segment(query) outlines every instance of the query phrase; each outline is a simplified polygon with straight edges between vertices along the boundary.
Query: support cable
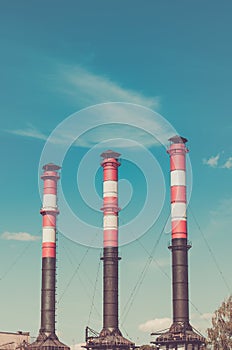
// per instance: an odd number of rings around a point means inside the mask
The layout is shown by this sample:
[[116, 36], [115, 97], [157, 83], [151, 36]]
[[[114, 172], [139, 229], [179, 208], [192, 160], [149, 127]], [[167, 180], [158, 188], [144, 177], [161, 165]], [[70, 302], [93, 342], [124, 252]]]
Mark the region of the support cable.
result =
[[[65, 254], [67, 258], [70, 263], [71, 266], [75, 268], [76, 264], [75, 263], [71, 258], [71, 255], [73, 255], [73, 252], [71, 252], [71, 248], [70, 250], [67, 245], [64, 244], [64, 242], [61, 243], [64, 253], [65, 251]], [[94, 285], [91, 279], [90, 279], [88, 274], [84, 275], [86, 276], [88, 280], [92, 287], [94, 287]]]
[[133, 342], [133, 339], [131, 338], [123, 325], [119, 325], [121, 326], [119, 327], [123, 329], [123, 332], [129, 340]]
[[[78, 276], [79, 280], [80, 280], [81, 284], [85, 290], [86, 294], [91, 302], [92, 304], [92, 309], [94, 308], [98, 316], [101, 317], [100, 313], [97, 308], [95, 304], [93, 303], [93, 299], [88, 292], [88, 288], [84, 286], [86, 285], [85, 284], [82, 279], [79, 272]], [[75, 264], [70, 257], [70, 255], [67, 250], [67, 245], [66, 247], [63, 243], [62, 245], [63, 249], [70, 263], [74, 268], [75, 266]], [[85, 274], [85, 275], [88, 279], [93, 288], [93, 293], [95, 296], [95, 285], [89, 277], [88, 274]], [[100, 264], [100, 259], [99, 261], [99, 266]], [[70, 252], [71, 252], [70, 248], [69, 251]]]
[[[74, 278], [78, 272], [82, 264], [86, 258], [89, 252], [91, 247], [89, 246], [88, 246], [79, 263], [73, 273], [65, 287], [57, 303], [58, 305], [66, 293], [72, 282]], [[97, 233], [96, 231], [96, 234], [91, 243], [96, 239]]]
[[143, 248], [146, 253], [147, 253], [148, 257], [150, 257], [157, 266], [159, 269], [167, 279], [171, 280], [171, 278], [169, 274], [165, 271], [159, 263], [154, 257], [155, 256], [152, 256], [145, 246], [144, 246], [140, 240], [137, 240], [137, 243]]
[[[138, 282], [142, 277], [141, 283], [138, 288], [139, 288], [143, 281], [145, 276], [146, 271], [152, 261], [154, 261], [157, 266], [159, 269], [167, 279], [171, 281], [171, 277], [162, 267], [154, 257], [155, 248], [157, 247], [162, 234], [169, 218], [170, 217], [168, 217], [163, 228], [161, 232], [160, 237], [158, 237], [158, 242], [155, 243], [155, 246], [151, 252], [151, 254], [147, 249], [142, 243], [140, 239], [139, 239], [136, 241], [144, 250], [147, 254], [148, 256], [148, 260], [134, 288], [132, 291], [132, 292], [135, 290], [135, 293], [135, 294], [139, 291], [135, 289], [138, 284]], [[204, 315], [190, 299], [189, 298], [189, 302], [191, 305], [200, 316], [202, 316]], [[126, 316], [124, 314], [124, 317], [123, 322], [124, 324], [127, 313], [128, 315], [130, 309], [133, 304], [133, 300], [126, 314]], [[208, 326], [209, 321], [208, 319], [202, 318]], [[126, 305], [123, 310], [122, 316], [124, 312], [127, 306], [128, 305]], [[131, 294], [129, 300], [127, 304], [128, 304], [132, 296]], [[144, 276], [142, 276], [143, 274], [144, 271]], [[122, 328], [123, 326], [124, 325], [122, 323]], [[146, 265], [148, 264], [149, 262], [149, 265]]]
[[128, 301], [125, 306], [122, 313], [122, 320], [123, 318], [122, 325], [123, 325], [130, 310], [133, 304], [134, 300], [134, 299], [140, 288], [146, 275], [146, 273], [153, 259], [153, 256], [159, 243], [167, 223], [169, 216], [168, 216], [158, 237], [154, 245], [142, 271], [129, 297]]
[[57, 303], [58, 305], [66, 293], [72, 282], [74, 278], [78, 272], [80, 268], [80, 267], [84, 261], [88, 254], [90, 248], [88, 247], [82, 257], [80, 261], [70, 278], [63, 291], [60, 296], [58, 301]]
[[[27, 251], [31, 246], [33, 242], [31, 240], [22, 250], [19, 254], [20, 255], [17, 255], [15, 259], [12, 263], [2, 275], [0, 278], [0, 281], [2, 281], [9, 273], [18, 262], [25, 254]], [[37, 233], [39, 233], [38, 237], [41, 233], [41, 230]]]
[[[100, 268], [101, 262], [100, 258], [99, 261], [99, 262], [97, 270], [96, 278], [94, 286], [94, 289], [92, 301], [89, 314], [88, 318], [87, 325], [89, 325], [92, 314], [93, 308], [94, 306], [96, 311], [95, 303], [94, 305], [96, 292], [97, 288], [97, 285], [99, 277]], [[99, 316], [101, 315], [98, 312]]]
[[203, 239], [210, 254], [219, 273], [224, 283], [227, 290], [228, 290], [229, 294], [231, 294], [231, 289], [222, 271], [214, 253], [213, 252], [207, 240], [205, 235], [204, 235], [203, 231], [200, 226], [200, 225], [197, 220], [195, 216], [191, 207], [189, 206], [188, 206], [191, 212], [191, 214], [198, 229], [201, 234]]

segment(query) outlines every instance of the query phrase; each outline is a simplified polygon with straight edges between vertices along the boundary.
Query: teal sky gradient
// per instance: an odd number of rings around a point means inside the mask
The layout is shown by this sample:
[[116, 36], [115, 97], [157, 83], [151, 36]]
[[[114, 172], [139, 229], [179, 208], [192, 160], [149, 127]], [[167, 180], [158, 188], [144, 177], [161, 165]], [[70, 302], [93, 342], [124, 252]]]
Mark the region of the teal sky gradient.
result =
[[[182, 135], [187, 138], [193, 174], [193, 188], [188, 215], [189, 239], [194, 243], [189, 255], [190, 299], [194, 306], [190, 305], [191, 323], [203, 332], [210, 326], [210, 319], [203, 319], [215, 310], [232, 289], [231, 266], [232, 189], [231, 185], [232, 157], [231, 135], [232, 131], [232, 92], [231, 1], [148, 0], [144, 2], [136, 0], [62, 1], [1, 0], [0, 9], [1, 52], [0, 59], [1, 172], [0, 269], [1, 331], [29, 330], [34, 337], [38, 334], [40, 314], [41, 239], [30, 242], [4, 239], [3, 232], [15, 233], [24, 232], [40, 237], [42, 231], [39, 211], [41, 204], [38, 186], [38, 168], [41, 154], [47, 138], [53, 130], [69, 116], [83, 108], [105, 102], [127, 102], [142, 105], [158, 112]], [[170, 253], [167, 248], [171, 235], [164, 233], [158, 238], [169, 214], [169, 160], [164, 147], [150, 144], [147, 147], [159, 163], [166, 186], [165, 202], [160, 217], [147, 233], [137, 240], [120, 248], [122, 259], [120, 263], [120, 311], [123, 334], [139, 344], [149, 343], [151, 330], [141, 325], [156, 319], [155, 326], [163, 325], [162, 320], [171, 317]], [[84, 331], [86, 324], [100, 332], [102, 325], [102, 277], [101, 270], [94, 289], [101, 251], [72, 242], [60, 233], [58, 241], [57, 330], [62, 340], [71, 346], [84, 341]], [[101, 225], [102, 213], [89, 208], [81, 199], [77, 186], [77, 171], [81, 160], [96, 142], [99, 131], [95, 130], [68, 151], [63, 164], [62, 186], [71, 209], [82, 218]], [[144, 204], [146, 189], [145, 175], [128, 161], [123, 159], [123, 147], [117, 149], [122, 153], [122, 164], [119, 177], [130, 182], [122, 182], [121, 198], [131, 195], [131, 201], [120, 214], [120, 222], [123, 226]], [[101, 169], [93, 181], [98, 193], [101, 197]], [[137, 134], [130, 128], [121, 134], [140, 137], [145, 143], [149, 136]], [[144, 278], [140, 278], [156, 241], [157, 245]], [[110, 127], [105, 132], [108, 137], [121, 131]], [[139, 287], [131, 301], [130, 295], [139, 280]], [[90, 310], [94, 295], [94, 309]], [[79, 263], [78, 273], [73, 275]], [[209, 160], [219, 155], [216, 161]], [[159, 204], [154, 197], [154, 206]], [[144, 212], [144, 222], [148, 219]]]

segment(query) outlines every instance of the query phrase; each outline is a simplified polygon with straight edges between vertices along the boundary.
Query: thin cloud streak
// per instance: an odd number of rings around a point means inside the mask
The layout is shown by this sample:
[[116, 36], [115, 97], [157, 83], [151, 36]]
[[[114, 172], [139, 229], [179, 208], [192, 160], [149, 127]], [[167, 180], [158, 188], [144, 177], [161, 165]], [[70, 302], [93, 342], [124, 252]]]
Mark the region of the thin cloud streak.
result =
[[[177, 133], [175, 129], [161, 116], [149, 109], [136, 105], [124, 103], [109, 103], [107, 104], [100, 104], [80, 111], [66, 119], [55, 129], [51, 135], [47, 137], [42, 131], [33, 127], [26, 128], [25, 130], [8, 130], [8, 132], [21, 136], [28, 137], [45, 141], [55, 145], [67, 145], [79, 147], [92, 147], [105, 141], [119, 138], [124, 140], [120, 144], [120, 148], [135, 147], [135, 142], [132, 146], [131, 140], [136, 142], [140, 145], [151, 147], [161, 145], [167, 145], [169, 138]], [[69, 121], [70, 117], [72, 120], [72, 126]], [[80, 132], [81, 128], [84, 132]], [[78, 137], [78, 132], [81, 135]]]
[[24, 129], [9, 130], [5, 130], [6, 132], [19, 136], [27, 137], [35, 139], [37, 139], [45, 141], [47, 140], [47, 136], [37, 129], [35, 127], [31, 126]]
[[64, 82], [64, 84], [58, 86], [64, 86], [64, 88], [60, 91], [81, 102], [86, 106], [108, 102], [124, 102], [137, 104], [151, 108], [159, 108], [160, 104], [160, 97], [148, 97], [143, 94], [133, 90], [124, 88], [106, 76], [98, 75], [85, 69], [80, 66], [72, 66], [60, 65], [58, 69], [61, 78]]
[[[63, 93], [68, 93], [80, 101], [85, 99], [85, 105], [92, 106], [81, 110], [66, 119], [60, 124], [57, 127], [58, 132], [52, 132], [50, 136], [46, 135], [40, 129], [30, 125], [24, 129], [6, 130], [12, 134], [24, 137], [28, 137], [48, 142], [55, 145], [69, 145], [88, 148], [107, 140], [118, 138], [125, 139], [121, 147], [131, 147], [130, 139], [149, 148], [161, 144], [166, 145], [168, 138], [177, 133], [167, 120], [151, 109], [159, 107], [159, 97], [148, 97], [135, 91], [122, 88], [116, 83], [105, 77], [94, 74], [80, 67], [60, 66], [60, 71], [59, 82], [55, 85], [64, 87]], [[71, 117], [73, 121], [75, 116], [72, 127], [66, 122]], [[78, 131], [86, 129], [78, 138]]]
[[40, 240], [40, 237], [29, 234], [31, 233], [24, 232], [20, 232], [14, 233], [16, 232], [12, 232], [4, 231], [6, 232], [2, 233], [1, 238], [5, 240], [23, 241], [35, 241]]
[[[5, 130], [6, 132], [19, 136], [31, 138], [36, 139], [43, 141], [48, 141], [49, 135], [46, 135], [36, 127], [28, 127], [24, 129], [10, 130]], [[70, 133], [70, 135], [66, 134], [61, 134], [59, 138], [54, 138], [49, 141], [53, 143], [54, 144], [61, 145], [65, 145], [70, 143], [70, 138], [74, 143], [75, 139]], [[79, 143], [78, 146], [80, 146]]]
[[[163, 118], [153, 111], [134, 104], [120, 103], [109, 103], [97, 106], [91, 110], [84, 112], [86, 116], [86, 120], [94, 120], [98, 121], [98, 126], [92, 129], [90, 129], [77, 140], [76, 145], [78, 146], [87, 147], [91, 147], [103, 141], [119, 138], [124, 139], [124, 142], [120, 144], [120, 147], [131, 147], [130, 139], [145, 146], [159, 146], [161, 141], [162, 144], [167, 144], [169, 138], [175, 134], [176, 132], [172, 126]], [[82, 123], [86, 123], [84, 119]]]

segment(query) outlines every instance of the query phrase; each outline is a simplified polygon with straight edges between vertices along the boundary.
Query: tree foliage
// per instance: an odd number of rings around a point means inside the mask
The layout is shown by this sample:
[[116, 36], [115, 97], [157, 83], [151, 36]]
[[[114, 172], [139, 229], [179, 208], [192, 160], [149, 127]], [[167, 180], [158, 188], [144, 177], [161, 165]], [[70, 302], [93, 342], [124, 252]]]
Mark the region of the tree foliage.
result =
[[213, 347], [214, 350], [231, 350], [232, 348], [232, 294], [227, 300], [223, 302], [221, 306], [216, 310], [212, 318], [212, 328], [208, 328], [207, 330], [208, 334], [209, 342]]

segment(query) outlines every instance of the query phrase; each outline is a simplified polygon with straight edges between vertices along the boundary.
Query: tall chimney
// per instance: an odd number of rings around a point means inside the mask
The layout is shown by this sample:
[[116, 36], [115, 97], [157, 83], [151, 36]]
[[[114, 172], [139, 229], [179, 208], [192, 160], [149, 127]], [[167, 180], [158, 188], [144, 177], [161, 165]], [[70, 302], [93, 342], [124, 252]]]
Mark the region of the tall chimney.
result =
[[121, 155], [117, 153], [107, 151], [109, 152], [102, 153], [103, 160], [101, 164], [103, 168], [103, 208], [102, 208], [104, 217], [103, 220], [104, 239], [103, 246], [104, 246], [102, 259], [104, 268], [103, 277], [103, 329], [101, 333], [102, 335], [107, 334], [121, 334], [118, 328], [118, 259], [119, 261], [118, 252], [118, 214], [119, 210], [118, 205], [118, 168], [120, 165], [117, 158]]
[[38, 336], [35, 342], [28, 347], [33, 350], [43, 349], [44, 350], [69, 350], [69, 347], [60, 342], [55, 332], [55, 309], [56, 302], [55, 298], [56, 286], [56, 219], [59, 212], [57, 205], [57, 183], [60, 177], [58, 171], [60, 167], [51, 163], [50, 163], [43, 166], [44, 173], [42, 174], [41, 178], [44, 182], [43, 205], [40, 211], [43, 220], [42, 247], [42, 277], [41, 300], [41, 325]]
[[103, 213], [103, 257], [100, 259], [103, 260], [103, 328], [98, 336], [89, 336], [88, 332], [89, 328], [87, 326], [86, 339], [86, 349], [110, 349], [114, 350], [118, 349], [127, 350], [134, 348], [135, 344], [131, 342], [123, 337], [119, 329], [118, 320], [118, 260], [121, 260], [118, 256], [118, 213], [120, 209], [118, 207], [118, 168], [120, 164], [118, 160], [121, 154], [109, 150], [101, 154], [103, 160], [101, 164], [103, 168], [103, 205], [102, 209]]
[[171, 214], [172, 236], [171, 244], [169, 247], [172, 253], [172, 289], [173, 323], [168, 332], [160, 333], [152, 333], [152, 335], [160, 335], [153, 343], [159, 346], [159, 349], [175, 349], [196, 350], [204, 348], [205, 340], [198, 332], [195, 332], [189, 322], [189, 308], [188, 285], [188, 251], [192, 246], [188, 243], [187, 230], [186, 177], [186, 154], [188, 150], [186, 146], [187, 139], [179, 136], [175, 136], [169, 139], [170, 146], [167, 152], [170, 156], [171, 199]]
[[188, 284], [188, 258], [187, 253], [190, 246], [187, 241], [187, 219], [186, 212], [187, 208], [186, 201], [186, 164], [185, 157], [188, 150], [185, 146], [187, 139], [175, 137], [170, 139], [172, 143], [168, 151], [170, 158], [171, 193], [171, 212], [172, 234], [172, 244], [169, 248], [172, 252], [172, 275], [173, 297], [173, 322], [178, 325], [180, 323], [184, 325], [186, 329], [191, 329], [189, 322]]

